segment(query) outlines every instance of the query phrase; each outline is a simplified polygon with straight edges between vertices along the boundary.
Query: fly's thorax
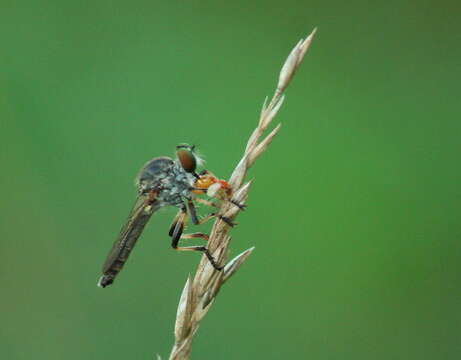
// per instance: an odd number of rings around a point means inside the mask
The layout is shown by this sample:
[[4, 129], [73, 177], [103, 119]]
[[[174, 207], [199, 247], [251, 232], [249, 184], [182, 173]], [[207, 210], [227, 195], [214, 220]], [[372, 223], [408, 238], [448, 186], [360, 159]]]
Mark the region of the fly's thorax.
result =
[[160, 190], [156, 198], [161, 202], [166, 205], [180, 206], [183, 202], [184, 198], [190, 197], [190, 190], [195, 181], [195, 177], [191, 174], [185, 171], [179, 163], [175, 162], [169, 170], [168, 175], [162, 179], [159, 185]]
[[136, 183], [139, 193], [144, 194], [152, 190], [157, 191], [156, 200], [160, 206], [170, 205], [179, 206], [183, 203], [183, 198], [190, 198], [190, 188], [194, 185], [195, 179], [194, 175], [184, 169], [178, 160], [174, 161], [170, 158], [166, 157], [160, 157], [153, 159], [146, 163], [140, 171], [136, 179]]
[[174, 165], [174, 161], [168, 157], [159, 157], [151, 160], [144, 165], [139, 172], [135, 182], [139, 192], [144, 193], [150, 190], [157, 189], [164, 180], [170, 176], [171, 170]]
[[171, 169], [171, 174], [173, 178], [173, 181], [181, 191], [186, 191], [189, 193], [190, 189], [194, 184], [196, 179], [194, 175], [191, 173], [184, 170], [184, 169], [179, 162], [175, 162]]

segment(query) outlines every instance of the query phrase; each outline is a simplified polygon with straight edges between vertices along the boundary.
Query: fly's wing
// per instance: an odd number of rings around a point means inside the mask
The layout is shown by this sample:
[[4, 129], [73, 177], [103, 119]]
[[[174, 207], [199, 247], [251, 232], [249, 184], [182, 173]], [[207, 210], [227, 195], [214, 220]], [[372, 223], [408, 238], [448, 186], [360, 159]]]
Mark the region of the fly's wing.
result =
[[111, 284], [124, 265], [128, 258], [131, 251], [135, 245], [145, 226], [153, 213], [160, 207], [157, 201], [150, 202], [150, 206], [146, 200], [148, 198], [144, 195], [139, 195], [129, 215], [125, 224], [122, 228], [110, 251], [104, 264], [102, 270], [103, 275], [98, 282], [98, 286], [105, 287]]

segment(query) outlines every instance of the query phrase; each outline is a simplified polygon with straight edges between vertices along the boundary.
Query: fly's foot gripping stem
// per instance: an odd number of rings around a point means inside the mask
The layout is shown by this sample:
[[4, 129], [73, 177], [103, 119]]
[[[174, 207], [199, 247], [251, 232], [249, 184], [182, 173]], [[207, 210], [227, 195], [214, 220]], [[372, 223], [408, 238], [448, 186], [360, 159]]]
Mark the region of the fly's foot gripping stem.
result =
[[214, 215], [216, 216], [223, 221], [228, 225], [231, 227], [233, 227], [237, 225], [238, 224], [234, 222], [229, 218], [218, 214]]
[[238, 224], [234, 222], [230, 219], [231, 218], [222, 215], [217, 212], [214, 212], [207, 215], [199, 221], [199, 224], [202, 224], [212, 218], [216, 217], [225, 222], [228, 226], [233, 227]]
[[213, 257], [207, 248], [203, 247], [204, 248], [204, 252], [209, 261], [212, 265], [217, 271], [222, 271], [224, 268], [224, 266], [220, 266], [218, 265]]
[[246, 209], [247, 205], [243, 204], [240, 203], [235, 200], [231, 199], [228, 201], [230, 202], [234, 205], [238, 207], [242, 211]]
[[173, 248], [178, 251], [196, 251], [203, 252], [206, 256], [211, 264], [216, 270], [221, 271], [225, 267], [223, 266], [219, 266], [209, 251], [205, 246], [194, 246], [180, 247], [174, 244], [172, 244]]
[[194, 232], [196, 233], [183, 234], [180, 239], [193, 239], [200, 238], [206, 241], [210, 240], [209, 239], [209, 235], [208, 235], [204, 233], [198, 232]]

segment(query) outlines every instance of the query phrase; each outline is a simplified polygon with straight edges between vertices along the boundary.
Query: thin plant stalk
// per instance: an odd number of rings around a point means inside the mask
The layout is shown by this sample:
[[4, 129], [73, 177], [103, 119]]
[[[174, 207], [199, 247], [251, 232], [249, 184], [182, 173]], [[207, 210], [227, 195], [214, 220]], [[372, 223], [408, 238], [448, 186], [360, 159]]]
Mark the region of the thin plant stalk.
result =
[[[175, 340], [169, 359], [174, 360], [185, 360], [189, 359], [192, 347], [193, 338], [199, 327], [200, 322], [211, 307], [222, 285], [232, 277], [253, 251], [255, 247], [251, 247], [227, 263], [222, 271], [216, 271], [204, 255], [201, 260], [194, 276], [189, 275], [181, 295], [178, 308], [174, 332]], [[258, 124], [248, 140], [244, 153], [234, 170], [229, 180], [234, 191], [233, 200], [243, 205], [247, 199], [251, 181], [243, 183], [248, 170], [260, 155], [264, 153], [280, 129], [281, 124], [276, 125], [263, 139], [264, 134], [281, 107], [283, 103], [285, 91], [301, 63], [315, 35], [316, 28], [308, 37], [299, 41], [290, 53], [281, 69], [276, 89], [270, 101], [265, 101], [262, 108]], [[218, 218], [213, 225], [208, 242], [208, 248], [219, 264], [225, 263], [231, 238], [229, 234], [231, 229], [226, 222]], [[220, 214], [231, 220], [235, 219], [242, 209], [228, 202], [224, 202], [220, 209]]]

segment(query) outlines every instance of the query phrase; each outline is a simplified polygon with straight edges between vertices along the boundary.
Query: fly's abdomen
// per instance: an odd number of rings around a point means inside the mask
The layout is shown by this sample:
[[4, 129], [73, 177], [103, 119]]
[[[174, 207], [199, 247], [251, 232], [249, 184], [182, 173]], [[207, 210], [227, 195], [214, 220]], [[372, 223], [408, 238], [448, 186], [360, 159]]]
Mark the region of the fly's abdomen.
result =
[[113, 245], [103, 266], [102, 270], [103, 276], [99, 279], [98, 286], [103, 287], [103, 288], [113, 283], [114, 279], [123, 267], [127, 260], [131, 252], [152, 214], [160, 205], [156, 202], [146, 206], [145, 196], [140, 196], [134, 206], [128, 218], [126, 223], [122, 228], [119, 235]]

